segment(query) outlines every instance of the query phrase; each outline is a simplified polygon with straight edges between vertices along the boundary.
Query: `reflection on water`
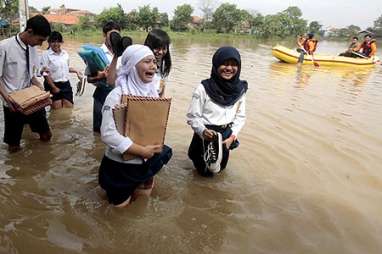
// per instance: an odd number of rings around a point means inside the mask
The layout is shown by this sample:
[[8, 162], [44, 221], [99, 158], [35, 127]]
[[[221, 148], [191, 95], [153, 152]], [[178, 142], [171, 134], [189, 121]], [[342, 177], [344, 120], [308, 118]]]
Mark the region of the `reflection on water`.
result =
[[[379, 253], [381, 249], [382, 221], [379, 214], [382, 209], [382, 160], [380, 153], [382, 146], [381, 120], [382, 106], [382, 68], [378, 66], [368, 69], [337, 68], [289, 65], [277, 62], [271, 55], [270, 44], [259, 44], [238, 38], [232, 42], [242, 53], [242, 78], [248, 80], [249, 86], [247, 98], [247, 123], [239, 137], [242, 146], [233, 153], [226, 172], [212, 179], [204, 179], [195, 174], [186, 153], [192, 132], [185, 122], [185, 115], [192, 92], [202, 79], [208, 77], [211, 69], [211, 57], [218, 46], [231, 44], [231, 41], [211, 40], [207, 43], [186, 39], [176, 41], [172, 47], [173, 65], [166, 92], [173, 100], [166, 140], [174, 149], [173, 160], [160, 172], [152, 198], [140, 198], [129, 209], [116, 209], [108, 205], [104, 194], [97, 184], [97, 174], [104, 147], [98, 136], [92, 133], [92, 85], [88, 83], [83, 97], [75, 97], [75, 107], [71, 110], [49, 112], [49, 120], [54, 136], [50, 144], [44, 144], [26, 127], [23, 135], [22, 152], [9, 155], [4, 144], [0, 150], [0, 253], [28, 253], [32, 251], [42, 253], [150, 253], [154, 250], [159, 253]], [[67, 40], [63, 47], [71, 54], [71, 65], [80, 69], [84, 67], [76, 52], [81, 43]], [[320, 50], [324, 52], [341, 52], [345, 44], [322, 42]], [[0, 118], [0, 130], [3, 131], [3, 114]], [[134, 38], [137, 43], [144, 38]]]

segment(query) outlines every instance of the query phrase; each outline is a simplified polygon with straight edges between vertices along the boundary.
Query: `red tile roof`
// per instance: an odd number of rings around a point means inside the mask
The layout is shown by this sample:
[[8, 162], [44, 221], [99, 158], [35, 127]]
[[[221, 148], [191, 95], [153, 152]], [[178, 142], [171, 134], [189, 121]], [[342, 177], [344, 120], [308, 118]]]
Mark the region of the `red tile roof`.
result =
[[78, 16], [68, 15], [61, 15], [47, 14], [43, 16], [51, 23], [56, 23], [68, 25], [73, 25], [78, 24], [80, 20]]

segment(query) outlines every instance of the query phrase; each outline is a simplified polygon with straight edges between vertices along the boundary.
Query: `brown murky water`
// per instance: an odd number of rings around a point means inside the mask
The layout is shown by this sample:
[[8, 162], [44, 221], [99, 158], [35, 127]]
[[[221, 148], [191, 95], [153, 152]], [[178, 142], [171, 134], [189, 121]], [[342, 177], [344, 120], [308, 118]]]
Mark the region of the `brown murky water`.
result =
[[[247, 98], [247, 122], [240, 136], [241, 147], [233, 152], [227, 170], [213, 179], [204, 179], [195, 174], [186, 153], [192, 132], [185, 122], [185, 115], [193, 90], [201, 80], [209, 76], [211, 57], [218, 44], [214, 43], [180, 42], [174, 44], [172, 51], [174, 66], [168, 82], [167, 95], [174, 97], [166, 143], [174, 148], [174, 156], [169, 165], [160, 172], [152, 198], [140, 198], [130, 208], [118, 209], [109, 206], [97, 184], [97, 172], [104, 149], [99, 137], [92, 134], [92, 85], [88, 85], [83, 96], [75, 98], [75, 109], [51, 112], [49, 118], [54, 136], [49, 144], [40, 143], [29, 130], [25, 127], [22, 152], [9, 155], [4, 144], [0, 148], [0, 253], [228, 253], [380, 253], [382, 246], [382, 130], [382, 66], [364, 70], [304, 66], [300, 67], [278, 63], [271, 55], [270, 46], [235, 40], [234, 45], [240, 48], [243, 61], [242, 78], [248, 80], [250, 87]], [[85, 67], [75, 52], [80, 42], [68, 41], [63, 46], [71, 53], [73, 66], [80, 68]], [[346, 44], [323, 42], [320, 50], [324, 52], [340, 52]], [[3, 117], [1, 113], [0, 129], [3, 134]]]

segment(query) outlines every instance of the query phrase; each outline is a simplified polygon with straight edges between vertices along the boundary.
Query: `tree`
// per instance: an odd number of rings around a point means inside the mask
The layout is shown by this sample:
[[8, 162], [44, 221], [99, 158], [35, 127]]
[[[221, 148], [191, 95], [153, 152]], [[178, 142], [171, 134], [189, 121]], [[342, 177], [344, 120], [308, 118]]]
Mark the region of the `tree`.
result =
[[126, 28], [130, 30], [136, 30], [139, 26], [138, 16], [138, 12], [135, 10], [133, 10], [127, 14], [127, 21]]
[[120, 4], [119, 3], [116, 7], [112, 7], [108, 9], [104, 9], [96, 18], [96, 23], [98, 27], [103, 27], [103, 25], [110, 21], [113, 21], [117, 23], [122, 27], [120, 28], [125, 28], [127, 19], [126, 20], [126, 16]]
[[322, 26], [323, 25], [319, 24], [320, 23], [316, 21], [312, 21], [312, 23], [311, 21], [308, 27], [309, 32], [315, 33], [319, 33], [320, 29], [321, 31]]
[[177, 31], [185, 31], [188, 29], [188, 25], [191, 21], [192, 19], [191, 15], [193, 12], [193, 8], [188, 4], [182, 4], [184, 5], [177, 6], [174, 12], [174, 16], [171, 22], [170, 27], [172, 30]]
[[328, 36], [331, 37], [347, 38], [355, 36], [361, 31], [361, 28], [357, 26], [353, 25], [349, 25], [348, 27], [344, 28], [336, 29], [332, 30], [332, 33]]
[[212, 23], [214, 9], [216, 8], [216, 0], [199, 0], [199, 8], [200, 10], [203, 14], [203, 19], [202, 30], [207, 29], [205, 28], [210, 28]]
[[160, 13], [160, 19], [159, 17], [160, 23], [160, 25], [165, 27], [169, 26], [169, 21], [168, 14], [166, 13]]
[[289, 35], [293, 35], [294, 36], [306, 32], [307, 26], [307, 21], [301, 18], [302, 16], [302, 11], [296, 6], [290, 6], [285, 10], [278, 14], [281, 18], [281, 22], [283, 26], [285, 26], [285, 30], [290, 30], [286, 33]]
[[350, 25], [346, 28], [348, 31], [348, 37], [351, 37], [357, 35], [361, 30], [362, 29], [358, 26], [354, 25]]
[[19, 1], [17, 0], [0, 0], [0, 11], [1, 19], [7, 20], [9, 24], [10, 23], [13, 22], [11, 21], [18, 17], [18, 9]]
[[260, 13], [256, 11], [253, 11], [252, 14], [253, 19], [252, 34], [259, 35], [261, 34], [262, 28], [264, 25], [264, 16]]
[[378, 19], [374, 21], [374, 26], [372, 30], [374, 31], [376, 36], [378, 37], [382, 37], [382, 14]]
[[81, 16], [80, 19], [79, 28], [82, 29], [90, 29], [94, 28], [94, 20], [93, 22], [89, 16]]
[[146, 32], [147, 31], [148, 31], [150, 27], [152, 27], [159, 22], [160, 16], [158, 9], [159, 8], [153, 7], [155, 8], [151, 8], [150, 5], [146, 5], [144, 6], [139, 8], [137, 15], [138, 15], [138, 24], [139, 26], [144, 28]]
[[238, 24], [238, 28], [240, 31], [241, 32], [247, 32], [251, 33], [252, 28], [254, 25], [255, 20], [253, 15], [246, 10], [240, 10], [240, 23]]
[[228, 33], [233, 31], [236, 26], [240, 23], [241, 14], [242, 14], [240, 10], [238, 9], [237, 8], [235, 4], [223, 3], [216, 10], [213, 15], [213, 21], [212, 21], [214, 26], [217, 30], [217, 32], [226, 32]]

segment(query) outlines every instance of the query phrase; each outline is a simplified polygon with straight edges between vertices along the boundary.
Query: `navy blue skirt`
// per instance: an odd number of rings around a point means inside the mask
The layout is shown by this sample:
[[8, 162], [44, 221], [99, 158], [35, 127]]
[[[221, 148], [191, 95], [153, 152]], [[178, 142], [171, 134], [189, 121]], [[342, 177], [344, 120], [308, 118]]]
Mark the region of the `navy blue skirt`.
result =
[[172, 156], [172, 150], [169, 146], [164, 145], [161, 153], [157, 154], [142, 164], [128, 164], [122, 163], [112, 160], [105, 156], [103, 157], [99, 171], [99, 185], [106, 191], [109, 202], [115, 205], [121, 204], [131, 196], [139, 185], [149, 180], [160, 171], [163, 166], [168, 163], [168, 162]]
[[63, 82], [54, 82], [54, 83], [60, 90], [60, 92], [55, 94], [53, 92], [52, 94], [52, 89], [46, 80], [45, 82], [44, 80], [44, 87], [45, 91], [47, 91], [51, 92], [52, 96], [52, 101], [60, 100], [64, 99], [72, 103], [73, 104], [74, 102], [73, 97], [73, 93], [71, 85], [69, 81]]

